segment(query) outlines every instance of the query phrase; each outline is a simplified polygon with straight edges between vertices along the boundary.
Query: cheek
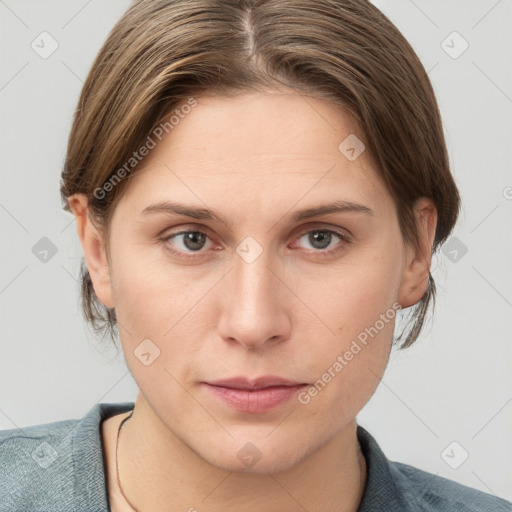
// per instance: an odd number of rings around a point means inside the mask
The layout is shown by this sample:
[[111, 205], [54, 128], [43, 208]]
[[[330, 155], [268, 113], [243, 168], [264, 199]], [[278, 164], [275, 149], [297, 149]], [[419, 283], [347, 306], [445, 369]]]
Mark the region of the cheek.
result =
[[[376, 321], [391, 308], [390, 315], [394, 315], [395, 311], [392, 307], [397, 299], [402, 272], [400, 255], [395, 252], [386, 254], [383, 248], [386, 244], [382, 243], [379, 247], [372, 247], [354, 257], [354, 261], [348, 261], [334, 271], [326, 270], [323, 281], [318, 274], [314, 279], [302, 279], [300, 292], [309, 304], [315, 305], [315, 309], [341, 343], [346, 343], [356, 337], [366, 328], [373, 326]], [[380, 327], [384, 334], [389, 334], [390, 327], [387, 322], [385, 327]]]
[[330, 285], [324, 288], [324, 293], [320, 294], [320, 287], [316, 287], [313, 297], [310, 293], [309, 302], [316, 303], [319, 316], [329, 326], [331, 333], [326, 332], [329, 339], [311, 346], [303, 355], [308, 362], [309, 375], [314, 383], [303, 397], [302, 403], [311, 403], [312, 408], [334, 411], [331, 418], [334, 422], [339, 416], [336, 411], [345, 417], [345, 413], [356, 414], [371, 396], [376, 388], [387, 364], [392, 342], [395, 319], [400, 307], [396, 301], [401, 274], [400, 259], [396, 254], [369, 258], [360, 264], [350, 266], [350, 271], [339, 273], [329, 279]]
[[[143, 260], [147, 253], [132, 251], [128, 256], [118, 259], [115, 265], [115, 301], [121, 342], [126, 363], [140, 390], [144, 393], [149, 393], [153, 400], [171, 395], [175, 397], [181, 396], [182, 390], [176, 380], [182, 377], [175, 367], [177, 361], [187, 361], [194, 358], [194, 348], [191, 343], [181, 343], [186, 336], [188, 342], [190, 335], [190, 323], [187, 315], [194, 303], [193, 286], [184, 276], [161, 263], [157, 264]], [[185, 414], [190, 405], [185, 396], [179, 409]]]
[[299, 402], [306, 407], [305, 414], [324, 418], [327, 426], [334, 431], [356, 416], [370, 398], [377, 387], [387, 365], [391, 347], [394, 328], [394, 321], [398, 307], [394, 308], [386, 299], [380, 296], [371, 298], [367, 294], [352, 301], [345, 301], [332, 315], [331, 325], [336, 325], [336, 336], [329, 336], [332, 341], [325, 340], [312, 346], [302, 354], [302, 359], [306, 362], [310, 385], [299, 397]]
[[192, 298], [193, 292], [193, 284], [186, 270], [170, 264], [165, 260], [164, 249], [157, 246], [142, 245], [119, 242], [113, 255], [114, 283], [113, 290], [117, 316], [120, 320], [124, 319], [126, 327], [131, 326], [142, 335], [149, 335], [150, 332], [142, 332], [152, 326], [151, 333], [161, 335], [171, 327], [174, 318]]
[[214, 327], [214, 323], [207, 320], [212, 308], [208, 298], [208, 293], [219, 279], [216, 273], [197, 275], [191, 267], [179, 267], [168, 262], [160, 249], [134, 245], [133, 247], [118, 245], [117, 259], [113, 261], [115, 279], [114, 296], [121, 340], [126, 361], [140, 387], [150, 386], [153, 381], [173, 383], [168, 371], [182, 378], [183, 362], [196, 361], [208, 328]]

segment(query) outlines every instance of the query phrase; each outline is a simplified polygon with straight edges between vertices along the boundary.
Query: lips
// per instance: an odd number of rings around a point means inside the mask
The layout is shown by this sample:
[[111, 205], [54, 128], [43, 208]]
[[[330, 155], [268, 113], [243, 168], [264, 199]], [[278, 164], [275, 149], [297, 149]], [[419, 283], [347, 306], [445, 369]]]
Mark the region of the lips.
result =
[[248, 379], [244, 377], [237, 377], [212, 381], [204, 382], [203, 385], [210, 395], [227, 405], [241, 412], [254, 413], [260, 413], [268, 411], [286, 402], [298, 394], [301, 388], [308, 384], [282, 378], [275, 376], [265, 376], [254, 379]]
[[233, 389], [248, 390], [257, 390], [271, 387], [294, 386], [304, 384], [296, 381], [289, 380], [275, 376], [265, 376], [251, 380], [243, 377], [237, 377], [207, 382], [207, 384]]

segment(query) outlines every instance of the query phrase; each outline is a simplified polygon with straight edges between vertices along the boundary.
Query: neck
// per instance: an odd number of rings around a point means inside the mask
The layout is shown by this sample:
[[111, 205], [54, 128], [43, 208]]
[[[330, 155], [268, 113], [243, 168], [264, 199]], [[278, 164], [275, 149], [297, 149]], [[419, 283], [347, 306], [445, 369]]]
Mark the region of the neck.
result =
[[122, 489], [127, 500], [137, 511], [181, 510], [218, 512], [238, 508], [248, 512], [264, 510], [270, 512], [287, 510], [291, 507], [313, 511], [356, 512], [362, 497], [366, 481], [366, 465], [357, 440], [355, 421], [351, 423], [328, 443], [290, 469], [274, 473], [240, 473], [228, 471], [211, 465], [174, 435], [155, 415], [140, 393], [132, 416], [124, 425], [118, 451], [118, 467]]

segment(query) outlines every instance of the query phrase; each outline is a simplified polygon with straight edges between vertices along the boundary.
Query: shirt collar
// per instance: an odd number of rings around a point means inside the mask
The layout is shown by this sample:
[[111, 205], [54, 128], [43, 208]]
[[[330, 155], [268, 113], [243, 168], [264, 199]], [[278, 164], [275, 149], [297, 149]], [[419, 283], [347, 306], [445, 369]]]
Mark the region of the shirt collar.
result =
[[374, 438], [362, 427], [358, 424], [357, 429], [357, 435], [360, 446], [366, 461], [367, 473], [365, 489], [358, 511], [359, 512], [369, 512], [377, 510], [381, 512], [387, 512], [406, 511], [410, 508], [401, 491], [397, 488], [396, 483], [391, 470], [391, 464], [383, 452]]
[[73, 475], [75, 492], [81, 503], [88, 503], [89, 510], [100, 511], [109, 511], [108, 496], [108, 491], [105, 472], [106, 465], [103, 456], [101, 429], [101, 422], [110, 417], [133, 409], [134, 402], [127, 402], [123, 403], [97, 403], [90, 410], [77, 424], [73, 434], [73, 454], [74, 468]]

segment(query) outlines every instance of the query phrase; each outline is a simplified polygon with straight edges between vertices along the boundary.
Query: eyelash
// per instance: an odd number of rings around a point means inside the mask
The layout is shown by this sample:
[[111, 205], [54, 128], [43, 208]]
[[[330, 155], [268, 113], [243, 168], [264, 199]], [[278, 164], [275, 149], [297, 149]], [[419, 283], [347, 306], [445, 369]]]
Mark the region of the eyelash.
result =
[[[310, 233], [318, 232], [327, 233], [339, 237], [341, 241], [334, 249], [322, 250], [320, 249], [307, 251], [308, 254], [313, 254], [321, 256], [331, 256], [343, 250], [347, 244], [351, 243], [351, 240], [348, 235], [338, 231], [326, 228], [311, 228], [298, 234], [297, 240]], [[199, 229], [185, 229], [175, 233], [167, 234], [159, 239], [167, 251], [177, 256], [191, 259], [203, 256], [204, 252], [203, 250], [192, 252], [191, 251], [183, 252], [179, 250], [171, 249], [168, 244], [169, 240], [183, 234], [194, 233], [199, 233], [210, 239], [207, 233]]]

